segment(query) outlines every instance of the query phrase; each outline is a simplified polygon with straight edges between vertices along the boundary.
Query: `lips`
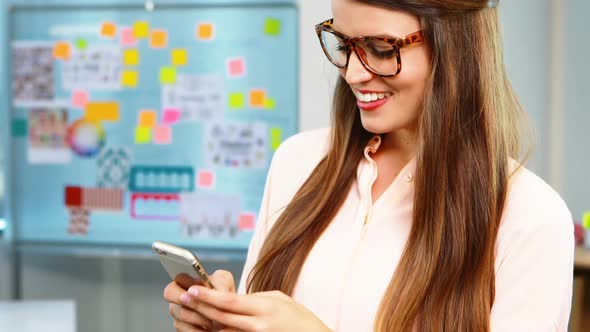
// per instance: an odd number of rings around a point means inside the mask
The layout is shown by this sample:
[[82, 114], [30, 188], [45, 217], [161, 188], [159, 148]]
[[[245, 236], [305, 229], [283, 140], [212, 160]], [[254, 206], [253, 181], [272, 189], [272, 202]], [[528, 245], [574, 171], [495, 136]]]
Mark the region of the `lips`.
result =
[[389, 100], [393, 95], [389, 92], [378, 92], [363, 90], [358, 90], [356, 94], [357, 100], [357, 104], [359, 108], [365, 111], [370, 111], [374, 110], [378, 108], [389, 101]]

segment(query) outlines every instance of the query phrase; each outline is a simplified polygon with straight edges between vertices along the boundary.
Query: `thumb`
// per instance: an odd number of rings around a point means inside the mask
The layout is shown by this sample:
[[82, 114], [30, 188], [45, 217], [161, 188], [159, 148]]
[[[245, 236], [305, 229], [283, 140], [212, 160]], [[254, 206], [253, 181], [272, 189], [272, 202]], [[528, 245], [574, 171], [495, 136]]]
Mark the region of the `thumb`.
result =
[[234, 278], [230, 271], [222, 270], [217, 270], [209, 277], [210, 281], [217, 290], [222, 291], [235, 293], [236, 291]]

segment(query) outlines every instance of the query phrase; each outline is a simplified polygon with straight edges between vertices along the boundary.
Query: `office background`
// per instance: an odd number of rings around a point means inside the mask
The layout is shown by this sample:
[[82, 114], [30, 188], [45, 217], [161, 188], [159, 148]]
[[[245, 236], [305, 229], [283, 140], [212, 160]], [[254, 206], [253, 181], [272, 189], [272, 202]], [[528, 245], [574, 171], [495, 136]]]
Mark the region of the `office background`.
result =
[[[526, 165], [548, 182], [563, 196], [576, 220], [581, 219], [582, 213], [590, 208], [590, 182], [586, 171], [590, 169], [590, 156], [587, 145], [590, 140], [589, 90], [590, 66], [587, 61], [590, 45], [586, 42], [590, 24], [586, 16], [590, 9], [590, 3], [585, 0], [503, 0], [500, 5], [504, 36], [505, 55], [510, 78], [536, 130], [536, 144], [533, 156]], [[114, 331], [172, 331], [166, 305], [161, 298], [163, 286], [168, 283], [168, 277], [157, 261], [146, 252], [123, 252], [115, 249], [97, 252], [80, 252], [68, 254], [57, 250], [53, 253], [31, 250], [21, 251], [15, 262], [9, 226], [1, 240], [0, 263], [0, 299], [9, 299], [15, 296], [25, 299], [76, 299], [78, 330], [91, 332]], [[298, 2], [299, 14], [299, 40], [293, 40], [294, 47], [299, 47], [299, 131], [328, 126], [331, 95], [337, 73], [324, 58], [313, 29], [314, 25], [330, 16], [330, 4], [328, 0], [302, 0]], [[243, 262], [210, 256], [205, 263], [210, 270], [221, 268], [231, 270], [238, 279]], [[0, 19], [1, 24], [2, 64], [6, 63], [10, 48], [7, 38], [7, 1], [4, 1]], [[3, 142], [9, 138], [10, 122], [3, 110], [0, 121], [0, 131]], [[0, 90], [1, 107], [7, 107], [9, 85], [7, 81]], [[0, 183], [0, 196], [6, 204], [11, 203], [3, 179]], [[0, 209], [10, 225], [10, 213], [2, 204]], [[1, 65], [0, 77], [7, 79], [6, 66]], [[7, 166], [2, 150], [0, 167], [5, 170]]]

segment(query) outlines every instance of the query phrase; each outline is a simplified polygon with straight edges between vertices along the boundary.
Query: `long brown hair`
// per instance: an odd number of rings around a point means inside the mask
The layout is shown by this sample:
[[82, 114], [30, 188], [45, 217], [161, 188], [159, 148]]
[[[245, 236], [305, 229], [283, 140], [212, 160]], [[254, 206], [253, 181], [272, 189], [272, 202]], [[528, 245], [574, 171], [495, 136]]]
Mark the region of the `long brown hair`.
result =
[[[505, 74], [497, 9], [488, 8], [488, 0], [356, 0], [377, 7], [407, 12], [420, 17], [426, 43], [430, 50], [432, 68], [420, 116], [412, 228], [399, 264], [383, 297], [374, 328], [380, 331], [489, 331], [491, 310], [495, 293], [495, 245], [509, 181], [509, 158], [518, 156], [520, 132], [518, 125], [523, 112]], [[270, 230], [259, 255], [259, 259], [249, 277], [248, 292], [280, 290], [287, 294], [292, 293], [303, 264], [311, 249], [342, 205], [351, 187], [364, 148], [372, 135], [362, 127], [354, 95], [345, 81], [340, 77], [334, 94], [333, 125], [330, 149]]]

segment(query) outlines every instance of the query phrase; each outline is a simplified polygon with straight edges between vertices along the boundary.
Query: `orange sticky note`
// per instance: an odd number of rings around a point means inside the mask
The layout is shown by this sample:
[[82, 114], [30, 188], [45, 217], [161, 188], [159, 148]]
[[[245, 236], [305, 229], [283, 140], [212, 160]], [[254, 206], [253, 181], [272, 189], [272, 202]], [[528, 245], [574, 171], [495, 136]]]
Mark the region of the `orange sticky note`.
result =
[[170, 144], [172, 141], [172, 131], [170, 126], [160, 125], [156, 125], [153, 129], [153, 140], [155, 144]]
[[67, 42], [56, 42], [53, 49], [53, 55], [55, 59], [64, 60], [69, 60], [69, 59], [71, 55], [71, 47], [69, 43]]
[[137, 87], [138, 81], [138, 76], [139, 76], [137, 71], [129, 70], [123, 70], [121, 78], [121, 82], [124, 87]]
[[150, 39], [149, 44], [151, 48], [165, 48], [167, 47], [168, 39], [168, 32], [164, 30], [157, 30], [155, 29], [150, 32]]
[[187, 49], [173, 49], [171, 53], [171, 61], [173, 66], [179, 66], [186, 65], [188, 61], [188, 54], [186, 50]]
[[125, 49], [123, 53], [123, 61], [126, 66], [135, 66], [139, 64], [139, 60], [140, 56], [139, 55], [139, 51], [136, 49]]
[[100, 34], [104, 37], [113, 38], [116, 36], [117, 28], [115, 24], [111, 22], [103, 22], [101, 28], [101, 32]]
[[90, 102], [86, 104], [85, 111], [85, 118], [90, 121], [96, 122], [105, 121], [112, 121], [114, 122], [119, 121], [119, 102]]
[[139, 127], [152, 128], [156, 125], [157, 121], [157, 114], [155, 111], [151, 110], [141, 110], [139, 114], [138, 121], [138, 125]]
[[146, 38], [148, 37], [149, 29], [149, 23], [146, 21], [139, 21], [134, 23], [133, 28], [133, 34], [136, 39]]
[[214, 25], [211, 23], [199, 23], [197, 27], [197, 39], [200, 40], [212, 40], [214, 37]]
[[257, 89], [255, 90], [251, 90], [250, 93], [250, 106], [253, 107], [264, 107], [266, 98], [265, 96], [265, 92], [266, 91]]

